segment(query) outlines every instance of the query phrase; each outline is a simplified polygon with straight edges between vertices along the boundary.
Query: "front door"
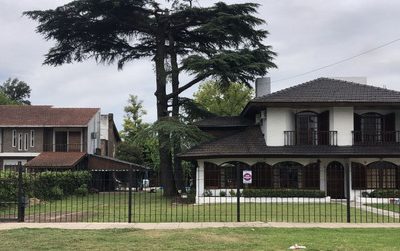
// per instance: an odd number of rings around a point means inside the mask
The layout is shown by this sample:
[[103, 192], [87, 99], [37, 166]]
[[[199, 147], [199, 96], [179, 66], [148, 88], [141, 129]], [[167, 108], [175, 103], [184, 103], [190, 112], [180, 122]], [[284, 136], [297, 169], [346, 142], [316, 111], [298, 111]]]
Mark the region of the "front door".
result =
[[344, 168], [342, 164], [338, 162], [331, 162], [327, 167], [327, 195], [331, 197], [333, 199], [341, 199], [345, 198], [345, 175]]
[[55, 151], [58, 152], [67, 152], [68, 148], [67, 143], [67, 139], [68, 133], [65, 131], [56, 131], [55, 134]]

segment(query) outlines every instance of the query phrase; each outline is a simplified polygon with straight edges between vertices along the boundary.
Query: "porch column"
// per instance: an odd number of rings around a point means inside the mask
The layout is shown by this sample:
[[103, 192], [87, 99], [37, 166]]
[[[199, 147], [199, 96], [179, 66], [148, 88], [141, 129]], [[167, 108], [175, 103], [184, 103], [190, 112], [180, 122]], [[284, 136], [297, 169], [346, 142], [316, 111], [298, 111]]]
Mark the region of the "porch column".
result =
[[326, 193], [326, 165], [325, 163], [321, 163], [320, 166], [320, 189], [321, 191], [325, 191]]
[[198, 166], [196, 170], [196, 202], [197, 204], [200, 202], [199, 197], [202, 197], [204, 193], [204, 161], [198, 161]]

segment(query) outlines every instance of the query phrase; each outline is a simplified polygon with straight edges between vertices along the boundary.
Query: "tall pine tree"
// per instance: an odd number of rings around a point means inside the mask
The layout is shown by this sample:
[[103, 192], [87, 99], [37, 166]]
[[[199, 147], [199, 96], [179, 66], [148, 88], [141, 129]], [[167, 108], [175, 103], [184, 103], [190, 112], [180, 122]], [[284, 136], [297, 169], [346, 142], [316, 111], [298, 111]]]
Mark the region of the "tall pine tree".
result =
[[[37, 11], [28, 11], [23, 14], [39, 22], [37, 29], [47, 39], [55, 40], [55, 44], [45, 56], [44, 63], [55, 66], [67, 63], [78, 62], [93, 58], [97, 61], [112, 64], [116, 61], [120, 70], [128, 62], [145, 57], [151, 58], [155, 65], [156, 81], [157, 117], [159, 121], [168, 120], [171, 115], [168, 109], [170, 100], [173, 105], [173, 116], [177, 116], [179, 109], [178, 97], [184, 91], [203, 80], [212, 77], [227, 85], [232, 82], [238, 82], [249, 84], [258, 76], [266, 74], [268, 69], [276, 66], [272, 62], [275, 53], [263, 43], [268, 31], [256, 28], [265, 22], [255, 16], [258, 5], [251, 3], [229, 5], [221, 2], [209, 7], [192, 7], [189, 1], [173, 1], [172, 7], [165, 7], [154, 0], [76, 0], [53, 10]], [[161, 181], [166, 195], [174, 195], [176, 191], [171, 152], [170, 133], [161, 130], [158, 134], [159, 142]], [[182, 85], [179, 81], [179, 76], [183, 71], [192, 75], [193, 79]], [[172, 93], [167, 93], [168, 78], [172, 81]], [[169, 70], [166, 64], [168, 60], [172, 64]], [[180, 184], [180, 177], [176, 178]]]

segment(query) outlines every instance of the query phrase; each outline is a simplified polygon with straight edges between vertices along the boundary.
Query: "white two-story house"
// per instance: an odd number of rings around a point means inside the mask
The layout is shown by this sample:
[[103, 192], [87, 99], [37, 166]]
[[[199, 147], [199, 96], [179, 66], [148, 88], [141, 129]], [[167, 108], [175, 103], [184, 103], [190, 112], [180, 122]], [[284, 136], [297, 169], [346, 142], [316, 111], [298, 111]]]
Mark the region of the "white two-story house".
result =
[[324, 191], [327, 197], [334, 199], [354, 198], [362, 196], [362, 191], [372, 191], [376, 189], [400, 189], [400, 92], [353, 82], [326, 78], [321, 78], [297, 85], [271, 94], [269, 81], [260, 80], [256, 86], [256, 98], [250, 101], [238, 117], [216, 117], [197, 122], [199, 128], [215, 136], [213, 140], [198, 146], [180, 155], [184, 159], [197, 161], [196, 193], [198, 198], [206, 195], [205, 191], [215, 191], [237, 189], [237, 181], [242, 182], [242, 170], [252, 170], [252, 182], [245, 187], [269, 189], [307, 189]]

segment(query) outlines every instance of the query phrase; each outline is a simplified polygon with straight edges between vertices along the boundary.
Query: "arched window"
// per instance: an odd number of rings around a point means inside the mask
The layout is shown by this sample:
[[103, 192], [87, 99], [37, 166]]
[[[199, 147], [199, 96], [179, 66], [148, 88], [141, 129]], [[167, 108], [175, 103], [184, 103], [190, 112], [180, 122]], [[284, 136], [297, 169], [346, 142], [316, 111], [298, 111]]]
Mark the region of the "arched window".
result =
[[208, 162], [204, 162], [204, 183], [206, 189], [227, 188], [236, 188], [237, 172], [237, 166], [242, 170], [249, 169], [248, 165], [244, 163], [235, 161], [233, 162], [228, 162], [218, 165]]
[[272, 167], [266, 163], [260, 162], [251, 166], [252, 174], [252, 184], [248, 187], [255, 188], [272, 188], [272, 175], [273, 177], [272, 171]]
[[276, 164], [274, 167], [276, 169], [275, 174], [279, 174], [279, 187], [282, 188], [301, 188], [302, 186], [301, 182], [299, 181], [301, 180], [300, 176], [302, 175], [301, 170], [303, 167], [302, 165], [296, 162], [288, 161], [284, 162], [281, 162]]
[[374, 189], [393, 189], [398, 188], [399, 184], [399, 177], [398, 166], [390, 162], [382, 161], [377, 161], [379, 162], [374, 162], [368, 165], [366, 171], [366, 182], [367, 188]]

